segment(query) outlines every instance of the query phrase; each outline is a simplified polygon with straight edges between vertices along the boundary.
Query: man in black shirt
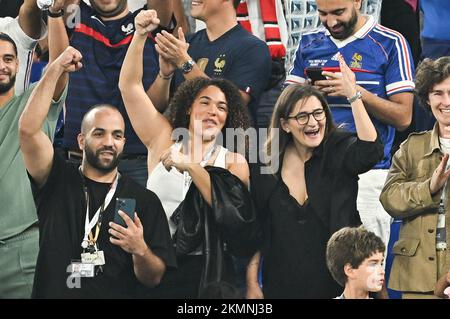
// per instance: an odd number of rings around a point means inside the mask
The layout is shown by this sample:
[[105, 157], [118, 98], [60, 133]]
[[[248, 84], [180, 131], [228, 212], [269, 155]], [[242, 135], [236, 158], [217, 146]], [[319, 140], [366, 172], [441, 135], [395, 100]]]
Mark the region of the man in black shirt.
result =
[[[22, 154], [33, 186], [40, 227], [40, 247], [33, 292], [35, 298], [130, 298], [138, 296], [144, 285], [149, 287], [159, 284], [167, 266], [175, 265], [167, 221], [161, 204], [156, 195], [118, 172], [117, 167], [125, 142], [124, 134], [125, 126], [123, 118], [115, 107], [108, 105], [95, 106], [84, 116], [78, 140], [79, 145], [83, 152], [83, 159], [80, 167], [66, 163], [53, 149], [51, 142], [41, 129], [49, 109], [57, 80], [81, 67], [81, 54], [70, 47], [50, 66], [30, 98], [21, 117], [19, 128]], [[133, 220], [121, 211], [120, 215], [126, 223], [126, 228], [113, 222], [115, 198], [133, 198], [137, 201]]]

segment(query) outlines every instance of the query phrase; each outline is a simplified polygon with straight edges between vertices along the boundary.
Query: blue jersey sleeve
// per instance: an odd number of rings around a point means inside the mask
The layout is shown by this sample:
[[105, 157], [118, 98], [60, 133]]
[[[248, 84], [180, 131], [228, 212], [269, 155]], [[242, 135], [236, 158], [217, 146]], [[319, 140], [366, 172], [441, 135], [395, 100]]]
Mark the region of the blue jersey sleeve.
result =
[[385, 74], [386, 92], [388, 97], [395, 94], [405, 92], [412, 92], [415, 86], [413, 77], [414, 75], [414, 66], [409, 45], [404, 37], [399, 33], [395, 31], [386, 29], [386, 34], [389, 30], [390, 35], [394, 40], [395, 45], [392, 46], [389, 55], [388, 63]]
[[286, 78], [285, 84], [287, 85], [297, 83], [301, 83], [305, 82], [306, 76], [304, 73], [305, 66], [304, 61], [302, 55], [302, 43], [300, 40], [297, 50], [296, 50], [294, 59], [292, 67], [290, 69], [289, 73]]

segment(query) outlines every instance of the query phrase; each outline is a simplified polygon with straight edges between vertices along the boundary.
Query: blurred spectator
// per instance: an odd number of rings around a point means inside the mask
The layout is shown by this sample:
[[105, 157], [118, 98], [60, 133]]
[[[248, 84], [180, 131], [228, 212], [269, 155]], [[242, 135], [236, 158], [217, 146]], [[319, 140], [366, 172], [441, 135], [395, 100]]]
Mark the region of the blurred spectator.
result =
[[422, 58], [430, 58], [435, 59], [444, 56], [450, 56], [450, 6], [447, 1], [437, 0], [424, 0], [420, 1], [419, 0], [420, 8], [423, 14], [423, 27], [421, 32], [422, 48]]
[[[33, 55], [33, 62], [32, 66], [30, 79], [30, 83], [33, 83], [39, 81], [42, 76], [44, 72], [44, 70], [48, 62], [48, 49], [45, 45], [46, 41], [44, 41], [45, 39], [42, 41], [37, 45]], [[42, 43], [42, 48], [41, 46]]]
[[381, 15], [381, 24], [386, 27], [390, 28], [399, 32], [405, 37], [409, 44], [411, 49], [412, 57], [414, 61], [414, 65], [417, 66], [420, 58], [421, 52], [420, 34], [419, 13], [417, 5], [418, 0], [389, 0], [382, 2]]
[[0, 0], [0, 6], [1, 8], [0, 13], [0, 17], [12, 17], [14, 18], [18, 16], [19, 12], [19, 10], [24, 1], [25, 0]]
[[241, 0], [237, 10], [237, 18], [242, 27], [252, 34], [256, 36], [268, 45], [272, 61], [271, 68], [271, 75], [268, 85], [264, 90], [261, 96], [258, 106], [254, 112], [255, 122], [255, 127], [262, 128], [266, 128], [270, 125], [270, 120], [274, 106], [278, 97], [281, 92], [283, 83], [285, 78], [285, 69], [286, 47], [288, 38], [286, 21], [284, 16], [282, 0], [261, 0], [255, 1]]
[[[412, 57], [414, 61], [414, 66], [418, 65], [421, 53], [420, 33], [418, 0], [391, 0], [387, 1], [383, 1], [381, 13], [381, 24], [386, 27], [390, 28], [399, 32], [404, 36], [410, 45]], [[428, 124], [430, 116], [429, 112], [419, 105], [418, 101], [415, 97], [413, 105], [413, 115], [411, 124], [407, 129], [402, 131], [396, 130], [393, 145], [391, 151], [392, 155], [398, 150], [399, 146], [408, 136], [411, 132], [431, 129]], [[432, 128], [434, 123], [430, 123]]]

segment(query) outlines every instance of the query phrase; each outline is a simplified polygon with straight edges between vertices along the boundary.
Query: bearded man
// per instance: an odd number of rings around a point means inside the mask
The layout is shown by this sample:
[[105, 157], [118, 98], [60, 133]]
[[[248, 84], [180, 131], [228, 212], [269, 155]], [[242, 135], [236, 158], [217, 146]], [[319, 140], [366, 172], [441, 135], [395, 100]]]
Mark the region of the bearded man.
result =
[[[162, 205], [155, 194], [118, 172], [117, 166], [125, 144], [125, 125], [122, 115], [114, 106], [102, 104], [92, 107], [83, 118], [77, 141], [84, 155], [80, 166], [65, 161], [54, 149], [50, 140], [41, 129], [51, 105], [51, 100], [57, 80], [65, 74], [79, 70], [81, 66], [81, 53], [70, 47], [49, 67], [30, 98], [20, 119], [19, 130], [21, 149], [32, 187], [39, 219], [40, 243], [33, 293], [34, 298], [135, 298], [145, 291], [145, 287], [158, 285], [167, 266], [173, 266], [175, 262], [167, 221]], [[116, 198], [133, 198], [136, 203], [135, 213], [131, 218], [119, 210], [120, 215], [126, 223], [125, 227], [114, 223]]]

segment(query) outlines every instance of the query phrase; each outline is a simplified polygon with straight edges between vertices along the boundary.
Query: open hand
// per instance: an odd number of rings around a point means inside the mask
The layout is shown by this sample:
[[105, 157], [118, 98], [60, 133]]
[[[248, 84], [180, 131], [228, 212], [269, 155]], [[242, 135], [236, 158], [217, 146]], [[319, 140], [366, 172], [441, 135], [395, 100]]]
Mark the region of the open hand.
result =
[[433, 173], [430, 183], [430, 192], [433, 196], [435, 194], [443, 187], [450, 176], [450, 169], [446, 171], [447, 161], [448, 163], [449, 155], [445, 154], [442, 159], [440, 163]]

